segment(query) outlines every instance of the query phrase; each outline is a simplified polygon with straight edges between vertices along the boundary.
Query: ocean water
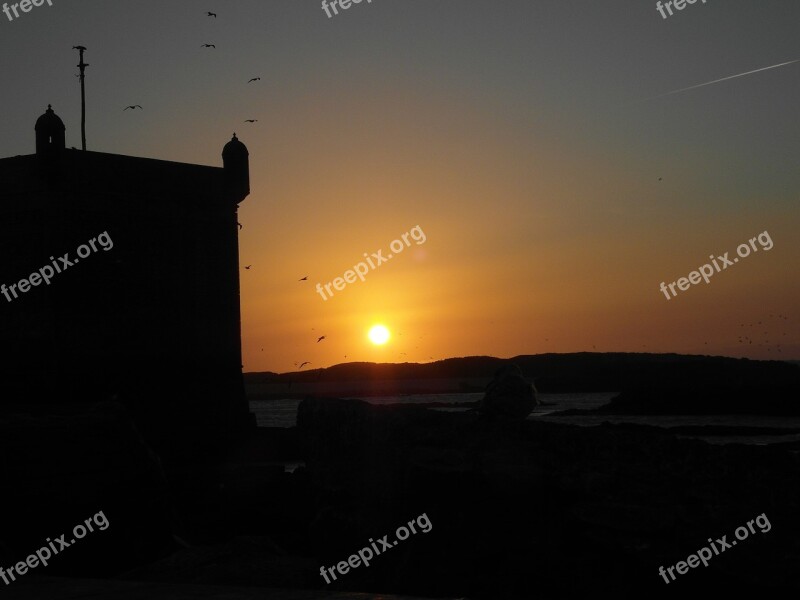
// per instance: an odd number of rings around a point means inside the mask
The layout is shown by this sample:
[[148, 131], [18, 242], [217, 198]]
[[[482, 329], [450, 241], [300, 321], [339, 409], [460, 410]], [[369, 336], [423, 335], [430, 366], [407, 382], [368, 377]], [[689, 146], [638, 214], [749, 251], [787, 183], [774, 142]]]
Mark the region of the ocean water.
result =
[[[617, 392], [600, 393], [539, 394], [539, 398], [544, 404], [536, 407], [528, 418], [538, 420], [583, 426], [594, 426], [604, 422], [615, 423], [631, 423], [664, 427], [713, 425], [718, 426], [741, 426], [783, 428], [800, 428], [800, 417], [785, 417], [741, 415], [644, 416], [609, 416], [603, 415], [581, 416], [552, 416], [553, 412], [571, 409], [590, 409], [605, 405]], [[297, 408], [302, 400], [296, 399], [279, 399], [269, 400], [255, 399], [250, 401], [250, 407], [260, 427], [291, 427], [296, 425]], [[474, 402], [482, 399], [483, 393], [447, 393], [441, 394], [414, 394], [398, 396], [377, 396], [357, 398], [376, 405], [400, 403], [409, 404]], [[781, 435], [747, 435], [723, 436], [680, 435], [708, 441], [712, 443], [742, 443], [759, 445], [791, 441], [800, 441], [800, 434]], [[468, 410], [460, 407], [449, 408], [444, 407], [432, 409], [455, 412]]]

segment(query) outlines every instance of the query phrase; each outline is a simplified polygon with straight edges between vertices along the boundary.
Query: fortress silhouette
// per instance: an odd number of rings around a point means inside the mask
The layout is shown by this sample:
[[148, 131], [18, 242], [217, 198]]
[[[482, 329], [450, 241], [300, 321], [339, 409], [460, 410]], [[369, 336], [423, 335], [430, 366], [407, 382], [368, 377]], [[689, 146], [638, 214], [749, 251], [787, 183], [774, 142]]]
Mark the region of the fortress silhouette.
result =
[[67, 253], [74, 262], [77, 248], [106, 231], [114, 245], [110, 250], [96, 252], [11, 301], [0, 295], [0, 338], [4, 345], [0, 403], [52, 412], [115, 398], [126, 404], [146, 438], [162, 449], [178, 441], [227, 438], [254, 422], [244, 395], [241, 351], [237, 206], [249, 195], [249, 152], [235, 136], [222, 148], [223, 168], [163, 161], [65, 148], [65, 125], [50, 107], [36, 122], [36, 154], [0, 159], [0, 283], [12, 286]]

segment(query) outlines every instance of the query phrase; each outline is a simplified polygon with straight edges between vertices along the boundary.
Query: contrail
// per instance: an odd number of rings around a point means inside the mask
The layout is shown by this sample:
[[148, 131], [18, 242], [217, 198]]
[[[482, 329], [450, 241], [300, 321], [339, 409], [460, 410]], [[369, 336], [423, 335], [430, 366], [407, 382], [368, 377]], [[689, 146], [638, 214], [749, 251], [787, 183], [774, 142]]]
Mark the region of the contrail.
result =
[[659, 98], [674, 94], [714, 84], [720, 82], [744, 76], [762, 71], [768, 70], [795, 63], [800, 61], [800, 58], [792, 61], [782, 63], [731, 76], [726, 77], [712, 81], [688, 87], [672, 91], [656, 96], [649, 98], [648, 100]]

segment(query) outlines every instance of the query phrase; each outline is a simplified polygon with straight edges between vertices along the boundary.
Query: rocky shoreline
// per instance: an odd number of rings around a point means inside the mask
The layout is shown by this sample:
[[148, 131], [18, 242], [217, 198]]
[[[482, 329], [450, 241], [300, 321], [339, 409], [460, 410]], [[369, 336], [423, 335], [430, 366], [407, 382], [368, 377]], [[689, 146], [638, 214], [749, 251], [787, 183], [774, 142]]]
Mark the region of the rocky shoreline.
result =
[[[297, 428], [257, 430], [241, 437], [222, 459], [163, 464], [148, 450], [123, 412], [104, 409], [70, 417], [4, 416], [0, 423], [3, 456], [20, 457], [8, 476], [4, 505], [16, 518], [3, 529], [0, 564], [11, 565], [84, 512], [104, 510], [111, 524], [104, 537], [88, 541], [48, 567], [47, 576], [113, 577], [139, 581], [316, 590], [320, 595], [343, 591], [476, 599], [619, 597], [748, 593], [764, 596], [800, 591], [800, 544], [796, 536], [800, 522], [800, 442], [769, 446], [713, 445], [652, 427], [626, 424], [579, 427], [533, 420], [485, 422], [474, 412], [450, 413], [413, 406], [375, 406], [359, 400], [309, 398], [300, 403]], [[763, 512], [774, 526], [667, 586], [657, 569], [681, 561], [712, 538], [727, 534]], [[329, 585], [320, 578], [319, 567], [345, 560], [360, 548], [425, 512], [433, 526], [429, 534], [417, 535]], [[306, 463], [289, 474], [281, 463], [293, 460]], [[59, 463], [43, 469], [56, 453]]]

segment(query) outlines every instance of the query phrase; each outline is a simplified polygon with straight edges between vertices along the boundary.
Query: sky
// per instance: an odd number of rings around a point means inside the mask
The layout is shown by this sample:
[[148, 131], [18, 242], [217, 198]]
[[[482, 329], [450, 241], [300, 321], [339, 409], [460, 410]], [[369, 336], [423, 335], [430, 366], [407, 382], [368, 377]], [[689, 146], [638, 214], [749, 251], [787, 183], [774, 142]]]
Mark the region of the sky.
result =
[[[87, 146], [89, 150], [221, 167], [221, 150], [234, 131], [250, 151], [251, 193], [239, 208], [243, 370], [283, 372], [353, 361], [420, 362], [472, 355], [510, 356], [551, 352], [669, 352], [769, 359], [800, 359], [800, 119], [800, 62], [677, 93], [668, 92], [799, 59], [797, 0], [701, 0], [663, 19], [652, 0], [502, 0], [366, 0], [328, 18], [317, 0], [257, 0], [151, 1], [52, 0], [11, 20], [0, 12], [0, 157], [34, 153], [34, 123], [50, 103], [66, 124], [67, 146], [80, 147], [80, 100], [75, 45], [87, 46]], [[679, 280], [725, 253], [732, 263], [696, 284]], [[379, 251], [384, 260], [353, 282], [333, 281]], [[371, 344], [367, 331], [380, 322], [392, 332], [386, 345]]]

